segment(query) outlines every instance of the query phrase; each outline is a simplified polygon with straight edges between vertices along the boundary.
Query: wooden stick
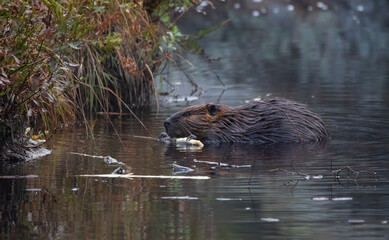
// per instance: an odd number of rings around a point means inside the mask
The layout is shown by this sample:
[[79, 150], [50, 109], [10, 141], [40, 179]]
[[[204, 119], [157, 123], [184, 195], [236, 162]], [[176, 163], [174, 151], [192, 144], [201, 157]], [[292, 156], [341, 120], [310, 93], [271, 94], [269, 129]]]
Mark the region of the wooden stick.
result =
[[113, 178], [123, 178], [127, 179], [136, 178], [148, 178], [167, 179], [187, 179], [202, 180], [206, 180], [211, 178], [207, 176], [176, 176], [156, 175], [143, 175], [123, 174], [85, 174], [83, 175], [78, 175], [76, 176], [85, 177], [94, 177]]

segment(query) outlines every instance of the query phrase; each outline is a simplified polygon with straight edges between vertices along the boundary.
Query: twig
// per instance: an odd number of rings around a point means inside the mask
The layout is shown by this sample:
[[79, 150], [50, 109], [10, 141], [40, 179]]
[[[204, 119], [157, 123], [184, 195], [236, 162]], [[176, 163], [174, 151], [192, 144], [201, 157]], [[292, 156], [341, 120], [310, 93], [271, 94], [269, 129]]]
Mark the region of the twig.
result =
[[377, 173], [373, 171], [364, 171], [366, 170], [356, 171], [351, 168], [352, 167], [347, 166], [336, 170], [333, 170], [332, 173], [336, 173], [336, 178], [339, 179], [340, 177], [340, 173], [345, 170], [348, 170], [348, 177], [350, 177], [350, 170], [353, 174], [357, 175], [355, 177], [356, 180], [362, 172], [363, 173], [369, 174], [375, 176], [376, 176]]
[[216, 72], [216, 71], [213, 70], [210, 65], [206, 62], [206, 64], [208, 68], [208, 70], [212, 72], [216, 77], [220, 84], [223, 86], [224, 90], [226, 89], [226, 86], [219, 76]]
[[83, 175], [77, 175], [80, 177], [93, 177], [112, 178], [122, 178], [126, 179], [139, 178], [147, 178], [166, 179], [187, 179], [202, 180], [206, 180], [211, 178], [207, 176], [176, 176], [156, 175], [143, 175], [123, 174], [85, 174]]
[[154, 140], [158, 140], [158, 138], [145, 136], [131, 135], [127, 135], [130, 137], [138, 138], [147, 139]]
[[156, 101], [157, 107], [157, 113], [156, 113], [158, 116], [159, 108], [159, 103], [157, 91], [156, 84], [153, 74], [149, 66], [147, 65], [149, 64], [145, 64], [145, 65], [149, 72], [151, 77], [154, 88], [154, 93]]
[[33, 178], [37, 178], [40, 176], [36, 175], [14, 175], [10, 176], [0, 176], [0, 179], [21, 179], [25, 178], [28, 179]]
[[298, 171], [293, 168], [294, 171], [290, 171], [285, 169], [279, 168], [274, 168], [276, 169], [267, 170], [270, 172], [281, 171], [289, 173], [293, 175], [308, 177], [310, 176], [310, 175], [298, 172]]
[[254, 200], [253, 195], [250, 189], [250, 187], [248, 187], [248, 189], [250, 196], [251, 201], [254, 215], [254, 221], [257, 221], [257, 217], [256, 213]]
[[[143, 123], [129, 107], [117, 94], [110, 89], [106, 87], [100, 86], [98, 86], [98, 87], [107, 91], [114, 95], [129, 111], [141, 125], [142, 125], [149, 135], [151, 135], [150, 134], [147, 128]], [[93, 92], [95, 93], [91, 85], [86, 83], [80, 82], [80, 84], [82, 84], [92, 89]], [[105, 109], [102, 104], [100, 100], [99, 102], [103, 108], [103, 109], [106, 113]], [[99, 100], [98, 97], [97, 99]]]
[[[119, 134], [114, 126], [113, 122], [112, 122], [110, 117], [107, 115], [108, 120], [113, 128], [114, 131], [120, 142], [123, 147], [124, 149], [125, 147], [125, 146], [120, 137]], [[99, 103], [103, 110], [104, 111], [106, 112], [105, 108], [103, 104], [98, 97], [97, 100]], [[141, 121], [137, 118], [135, 114], [134, 114], [137, 120], [141, 122], [141, 124], [145, 127]], [[93, 88], [89, 88], [93, 91], [94, 94], [96, 94], [96, 93]], [[88, 85], [90, 84], [82, 83]], [[104, 87], [100, 86], [102, 88], [106, 88]], [[116, 94], [114, 95], [118, 97]], [[118, 98], [119, 99], [121, 100], [122, 99]], [[123, 103], [125, 104], [124, 101]], [[110, 90], [109, 88], [108, 90]], [[146, 129], [147, 131], [147, 128]]]
[[180, 64], [179, 64], [175, 61], [173, 62], [178, 69], [185, 74], [185, 75], [189, 81], [195, 88], [194, 92], [196, 92], [199, 90], [197, 89], [202, 89], [199, 85], [194, 82], [189, 74], [182, 68]]
[[248, 186], [250, 187], [253, 175], [256, 162], [257, 159], [255, 159], [253, 164], [252, 167], [250, 177], [248, 182]]

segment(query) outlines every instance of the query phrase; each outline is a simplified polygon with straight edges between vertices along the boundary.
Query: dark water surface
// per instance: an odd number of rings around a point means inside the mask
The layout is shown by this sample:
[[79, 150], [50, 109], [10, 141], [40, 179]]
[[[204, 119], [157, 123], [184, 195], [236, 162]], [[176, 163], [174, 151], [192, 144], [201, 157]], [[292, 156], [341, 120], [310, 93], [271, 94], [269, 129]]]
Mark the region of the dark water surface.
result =
[[[228, 88], [223, 87], [201, 58], [187, 56], [196, 67], [183, 66], [202, 88], [197, 91], [185, 80], [185, 75], [171, 66], [165, 74], [174, 86], [178, 98], [196, 99], [190, 102], [164, 98], [159, 109], [146, 110], [139, 115], [153, 137], [163, 131], [163, 119], [186, 106], [209, 101], [232, 105], [239, 105], [268, 94], [294, 99], [307, 104], [316, 112], [322, 115], [328, 126], [332, 139], [328, 145], [249, 145], [207, 146], [200, 150], [176, 148], [152, 140], [132, 137], [132, 135], [147, 136], [147, 132], [133, 118], [112, 116], [112, 122], [121, 139], [121, 144], [109, 121], [103, 117], [90, 122], [95, 138], [86, 135], [84, 125], [75, 125], [58, 134], [46, 147], [53, 150], [51, 155], [22, 164], [10, 165], [3, 164], [0, 169], [1, 176], [29, 176], [25, 178], [0, 179], [0, 239], [389, 239], [389, 18], [387, 12], [389, 5], [386, 1], [264, 1], [229, 1], [223, 4], [217, 2], [215, 11], [207, 8], [207, 15], [192, 13], [185, 17], [180, 25], [185, 33], [214, 25], [228, 18], [232, 21], [200, 42], [210, 57], [219, 57], [223, 59], [211, 65]], [[155, 175], [210, 176], [208, 180], [85, 178], [77, 175], [111, 173], [120, 165], [103, 159], [77, 155], [72, 152], [101, 156], [109, 156], [130, 167], [134, 174]], [[173, 173], [173, 163], [195, 169], [188, 173]], [[163, 91], [170, 91], [171, 87], [163, 83]], [[223, 163], [214, 166], [211, 162]]]

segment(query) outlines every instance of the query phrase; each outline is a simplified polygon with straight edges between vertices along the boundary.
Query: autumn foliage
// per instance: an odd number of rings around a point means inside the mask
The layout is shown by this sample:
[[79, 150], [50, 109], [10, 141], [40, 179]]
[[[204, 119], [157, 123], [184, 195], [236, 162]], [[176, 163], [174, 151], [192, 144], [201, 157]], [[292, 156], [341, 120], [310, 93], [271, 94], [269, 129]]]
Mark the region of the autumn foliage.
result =
[[23, 139], [26, 127], [30, 129], [29, 135], [49, 130], [52, 134], [55, 129], [82, 116], [87, 112], [106, 111], [126, 111], [131, 106], [149, 105], [151, 96], [156, 95], [153, 73], [165, 60], [170, 58], [174, 43], [182, 36], [175, 25], [171, 20], [172, 12], [177, 4], [189, 8], [197, 1], [146, 1], [124, 0], [113, 1], [95, 0], [3, 0], [0, 4], [0, 132], [1, 138], [0, 145], [4, 146], [15, 142], [15, 138]]

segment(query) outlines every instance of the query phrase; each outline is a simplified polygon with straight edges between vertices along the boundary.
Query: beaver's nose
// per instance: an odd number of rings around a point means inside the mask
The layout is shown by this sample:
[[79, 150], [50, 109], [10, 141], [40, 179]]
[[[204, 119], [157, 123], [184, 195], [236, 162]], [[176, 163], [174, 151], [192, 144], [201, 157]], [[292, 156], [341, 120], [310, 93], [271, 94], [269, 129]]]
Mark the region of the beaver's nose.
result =
[[168, 118], [166, 121], [165, 119], [164, 126], [166, 130], [167, 132], [171, 124]]

